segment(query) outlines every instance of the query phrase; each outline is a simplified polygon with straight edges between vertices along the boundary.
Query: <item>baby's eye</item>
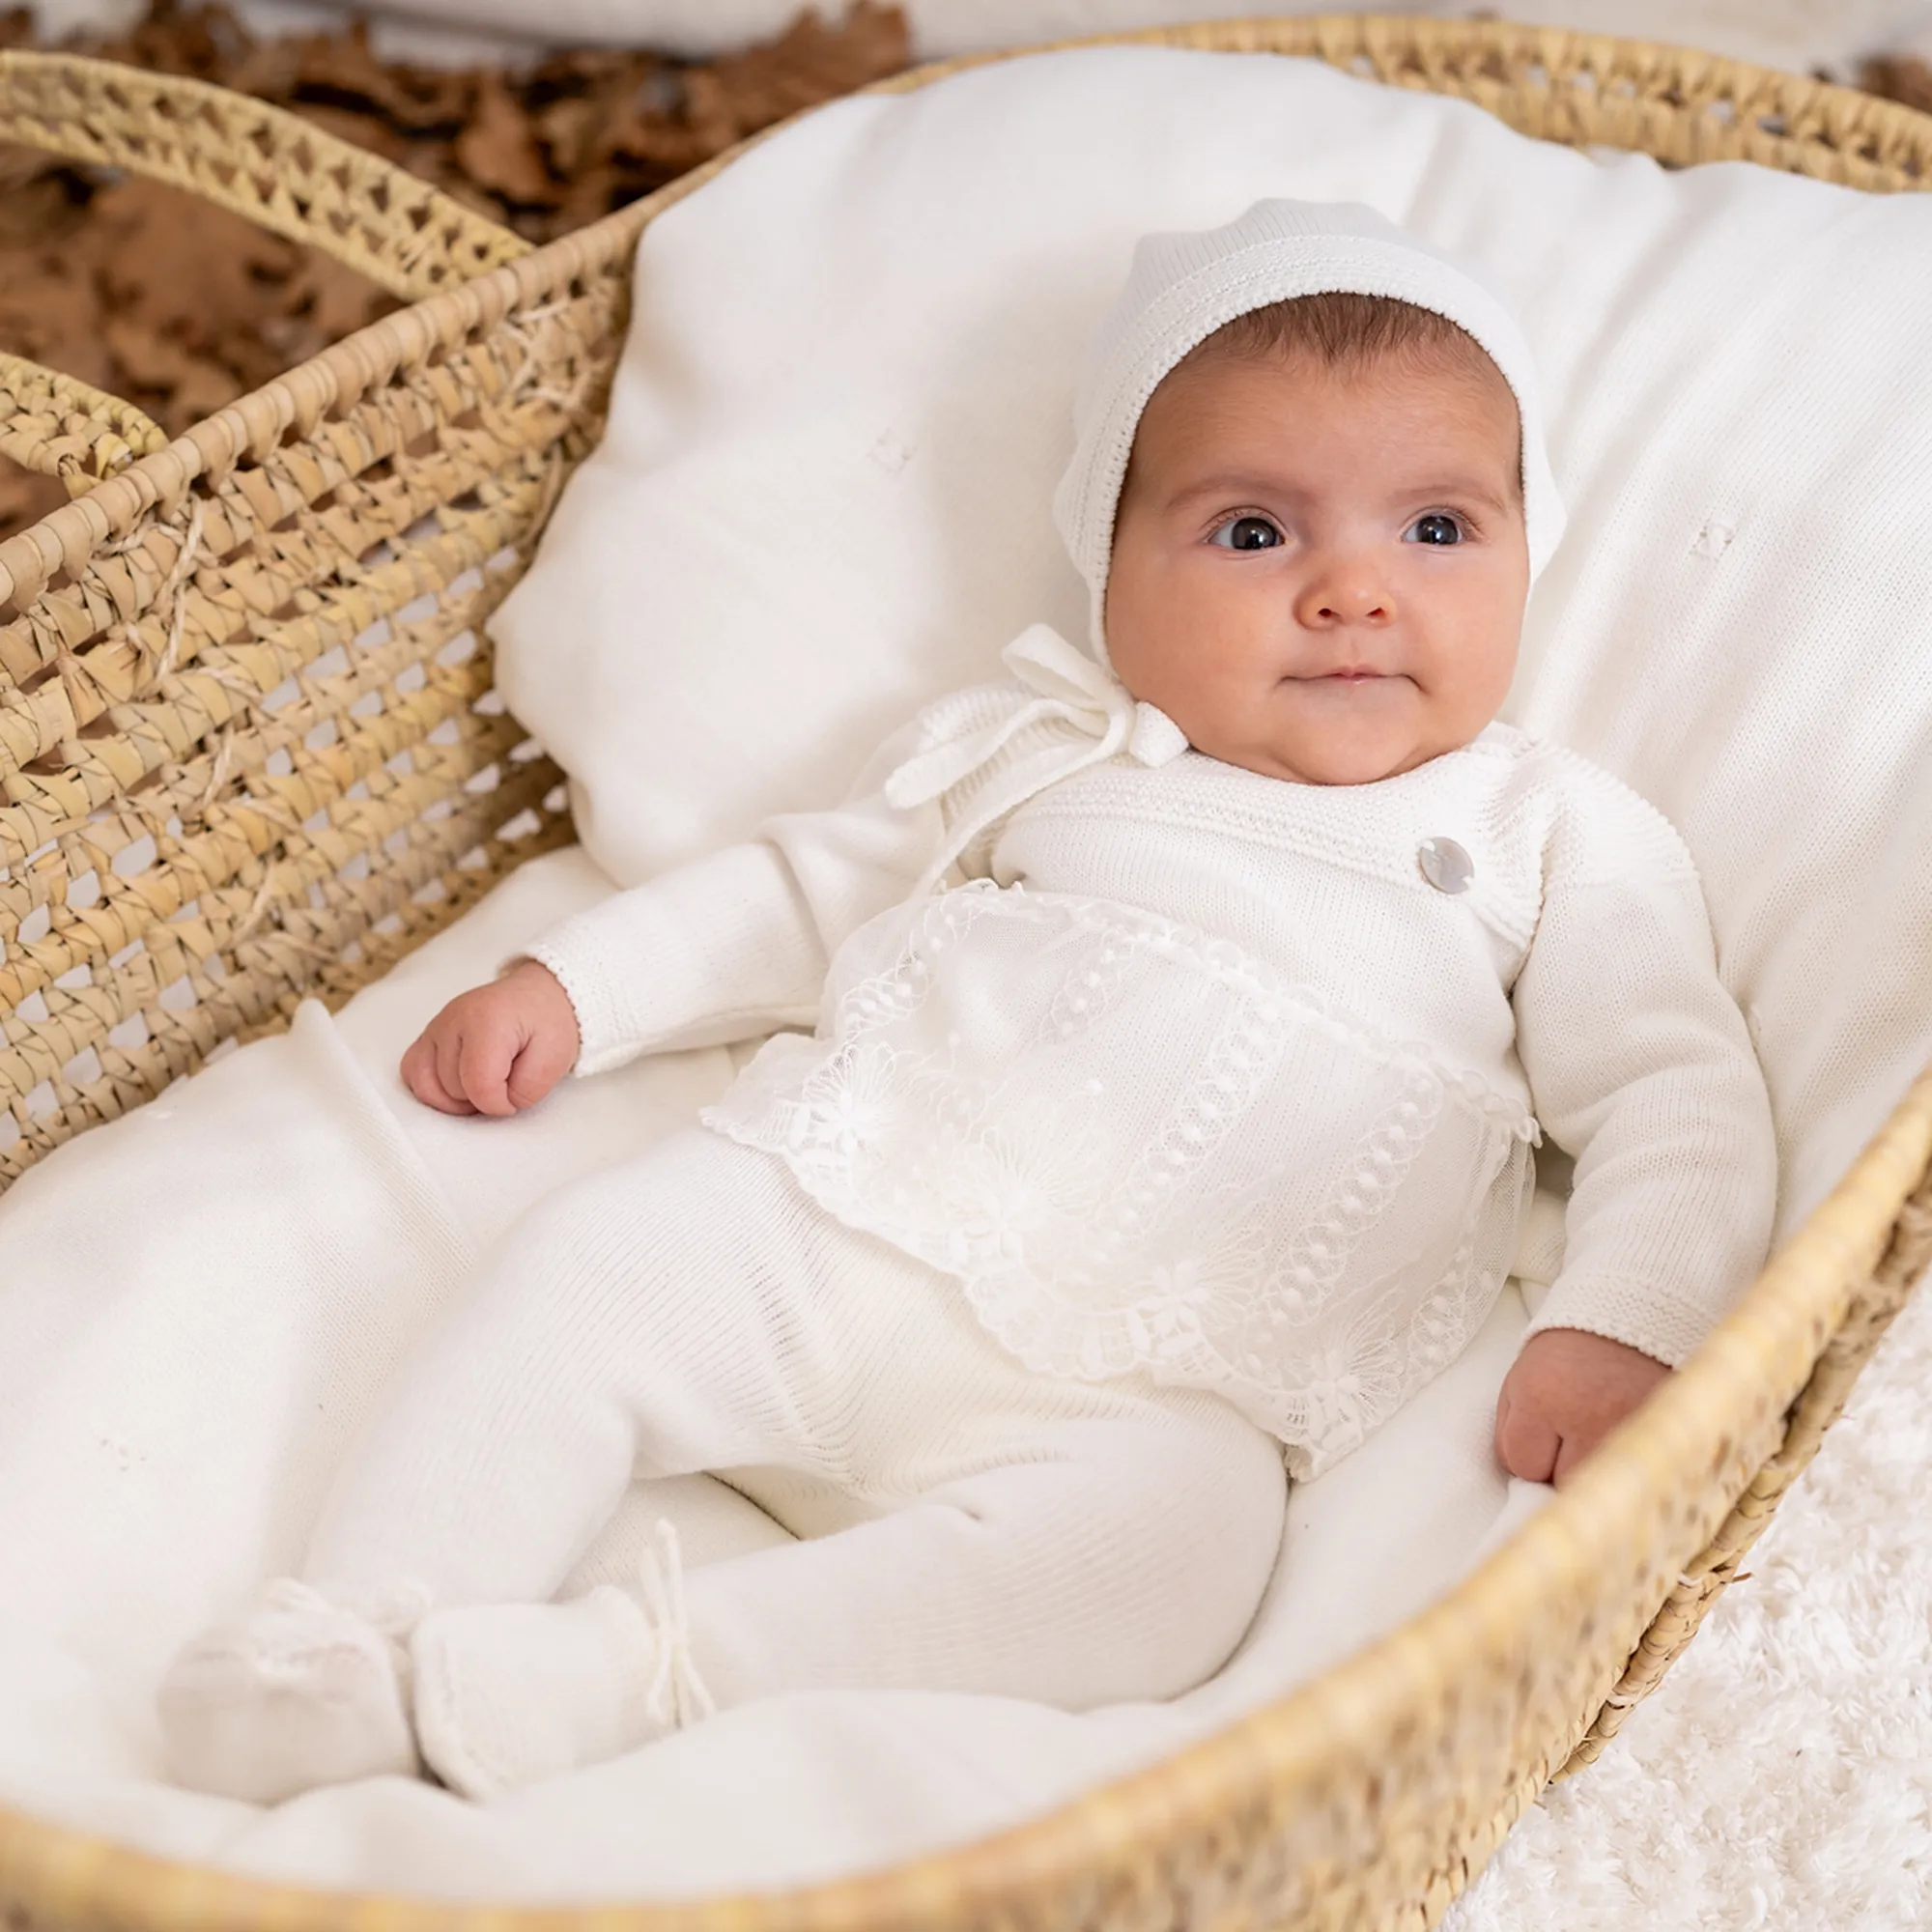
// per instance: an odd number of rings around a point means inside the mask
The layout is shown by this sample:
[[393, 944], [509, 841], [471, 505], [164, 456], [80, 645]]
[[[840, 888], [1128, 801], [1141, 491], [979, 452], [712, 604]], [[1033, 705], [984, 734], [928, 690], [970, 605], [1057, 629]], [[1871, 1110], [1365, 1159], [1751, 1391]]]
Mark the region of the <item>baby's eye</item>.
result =
[[1236, 551], [1249, 552], [1277, 547], [1284, 541], [1281, 529], [1268, 520], [1260, 516], [1247, 515], [1235, 518], [1217, 527], [1210, 536], [1210, 541], [1217, 546]]
[[1448, 513], [1435, 512], [1418, 518], [1406, 534], [1406, 540], [1437, 547], [1449, 547], [1462, 543], [1464, 532], [1460, 519]]

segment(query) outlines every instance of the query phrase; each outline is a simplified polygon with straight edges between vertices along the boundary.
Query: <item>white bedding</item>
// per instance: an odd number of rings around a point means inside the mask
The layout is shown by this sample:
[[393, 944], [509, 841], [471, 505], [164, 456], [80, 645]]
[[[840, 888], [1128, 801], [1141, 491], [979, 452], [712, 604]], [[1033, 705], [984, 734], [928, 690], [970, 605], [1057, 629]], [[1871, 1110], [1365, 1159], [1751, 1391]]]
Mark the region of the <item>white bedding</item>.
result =
[[[85, 1138], [0, 1200], [0, 1801], [155, 1850], [329, 1887], [529, 1899], [656, 1895], [808, 1882], [961, 1841], [1018, 1821], [1264, 1701], [1419, 1607], [1456, 1576], [1505, 1510], [1507, 1490], [1488, 1448], [1493, 1398], [1524, 1317], [1511, 1293], [1467, 1355], [1365, 1449], [1293, 1497], [1283, 1563], [1249, 1643], [1217, 1680], [1174, 1705], [1126, 1707], [1077, 1718], [1012, 1699], [829, 1691], [746, 1707], [623, 1760], [480, 1810], [430, 1786], [393, 1779], [314, 1793], [270, 1812], [160, 1784], [149, 1698], [162, 1662], [184, 1636], [294, 1561], [341, 1441], [418, 1323], [461, 1285], [468, 1259], [546, 1187], [631, 1152], [721, 1090], [732, 1069], [724, 1049], [660, 1058], [564, 1090], [513, 1122], [449, 1120], [411, 1102], [392, 1071], [401, 1048], [440, 1003], [610, 884], [577, 849], [535, 862], [333, 1020], [306, 1006], [291, 1035], [240, 1051], [141, 1113]], [[659, 1512], [671, 1515], [696, 1563], [781, 1538], [784, 1532], [724, 1486], [699, 1479], [639, 1488], [569, 1586], [617, 1573]]]

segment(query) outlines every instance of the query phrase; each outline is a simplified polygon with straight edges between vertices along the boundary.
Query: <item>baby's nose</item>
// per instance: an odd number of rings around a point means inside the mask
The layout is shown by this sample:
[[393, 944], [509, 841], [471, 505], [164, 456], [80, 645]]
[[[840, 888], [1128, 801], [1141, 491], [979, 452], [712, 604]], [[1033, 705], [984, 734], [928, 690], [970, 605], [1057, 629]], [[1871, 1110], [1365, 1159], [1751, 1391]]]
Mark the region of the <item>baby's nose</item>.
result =
[[1358, 625], [1380, 626], [1394, 621], [1395, 610], [1388, 584], [1378, 572], [1363, 559], [1337, 558], [1317, 568], [1305, 578], [1296, 599], [1296, 616], [1303, 626], [1313, 629], [1332, 629]]

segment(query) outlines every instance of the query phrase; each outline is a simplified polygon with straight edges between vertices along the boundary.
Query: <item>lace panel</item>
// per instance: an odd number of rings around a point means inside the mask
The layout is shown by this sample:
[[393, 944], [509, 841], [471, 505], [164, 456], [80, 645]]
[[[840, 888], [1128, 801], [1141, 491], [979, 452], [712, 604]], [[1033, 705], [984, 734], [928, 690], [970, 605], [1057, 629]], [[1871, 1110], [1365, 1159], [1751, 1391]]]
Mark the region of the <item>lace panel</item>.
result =
[[958, 1279], [988, 1330], [1033, 1369], [1094, 1380], [1131, 1374], [1221, 1392], [1289, 1446], [1291, 1468], [1304, 1477], [1346, 1452], [1465, 1346], [1502, 1284], [1529, 1178], [1534, 1122], [1515, 1098], [1368, 1026], [1236, 946], [1132, 908], [980, 882], [875, 920], [839, 951], [817, 1038], [777, 1037], [704, 1120], [719, 1131], [780, 1154], [825, 1209]]

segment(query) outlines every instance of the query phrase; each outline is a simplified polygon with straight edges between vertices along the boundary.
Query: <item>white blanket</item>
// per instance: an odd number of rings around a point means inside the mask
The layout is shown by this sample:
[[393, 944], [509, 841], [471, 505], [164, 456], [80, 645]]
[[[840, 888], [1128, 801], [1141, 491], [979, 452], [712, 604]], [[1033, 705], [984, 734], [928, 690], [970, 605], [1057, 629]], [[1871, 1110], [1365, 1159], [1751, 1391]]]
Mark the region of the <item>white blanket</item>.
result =
[[[1365, 1449], [1293, 1497], [1284, 1561], [1249, 1643], [1217, 1680], [1174, 1705], [1123, 1707], [1078, 1718], [1008, 1699], [833, 1691], [748, 1706], [623, 1760], [481, 1810], [429, 1786], [393, 1779], [314, 1793], [271, 1812], [163, 1786], [149, 1701], [163, 1661], [185, 1635], [294, 1562], [340, 1446], [414, 1329], [462, 1281], [469, 1256], [548, 1186], [630, 1153], [721, 1090], [731, 1070], [724, 1050], [662, 1058], [565, 1089], [516, 1122], [449, 1120], [412, 1103], [392, 1071], [401, 1047], [440, 1002], [609, 884], [578, 851], [536, 862], [333, 1021], [306, 1006], [290, 1035], [241, 1051], [128, 1120], [82, 1139], [0, 1199], [0, 1801], [156, 1850], [321, 1886], [527, 1899], [673, 1894], [800, 1883], [896, 1860], [1002, 1828], [1175, 1747], [1294, 1684], [1422, 1605], [1455, 1577], [1504, 1511], [1506, 1489], [1489, 1451], [1493, 1396], [1524, 1318], [1510, 1294], [1464, 1359]], [[720, 1484], [642, 1485], [565, 1590], [618, 1572], [658, 1513], [672, 1516], [696, 1563], [779, 1540], [784, 1532]]]

